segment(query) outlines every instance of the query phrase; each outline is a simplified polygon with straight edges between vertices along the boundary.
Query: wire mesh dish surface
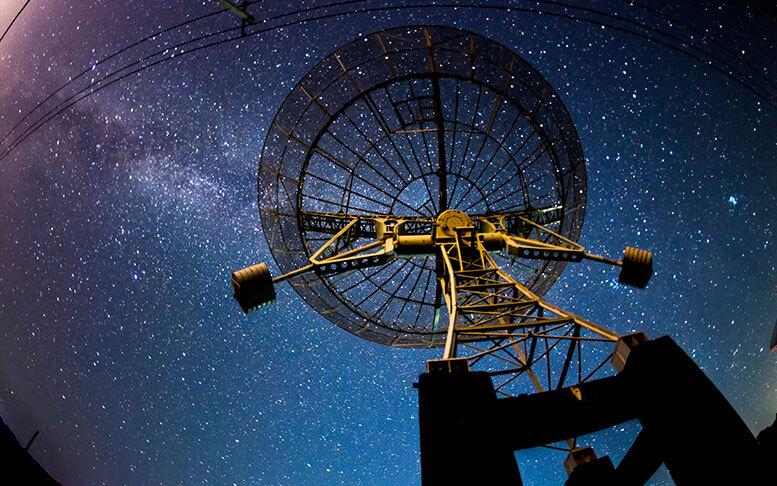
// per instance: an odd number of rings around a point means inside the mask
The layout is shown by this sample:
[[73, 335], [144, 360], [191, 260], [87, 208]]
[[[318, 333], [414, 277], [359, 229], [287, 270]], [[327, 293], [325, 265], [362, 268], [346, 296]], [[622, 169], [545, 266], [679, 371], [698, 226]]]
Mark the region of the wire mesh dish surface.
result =
[[[578, 241], [585, 213], [586, 173], [583, 152], [571, 118], [557, 94], [535, 68], [506, 47], [471, 32], [440, 26], [409, 26], [369, 34], [336, 50], [309, 71], [284, 100], [267, 134], [259, 167], [259, 203], [263, 230], [276, 263], [284, 273], [309, 264], [308, 258], [333, 235], [312, 230], [304, 218], [319, 212], [366, 216], [388, 215], [433, 218], [446, 209], [456, 209], [474, 216], [542, 208], [559, 208], [560, 217], [545, 226], [573, 241]], [[442, 345], [448, 320], [438, 312], [439, 295], [435, 255], [393, 259], [381, 266], [328, 276], [318, 271], [297, 277], [292, 284], [301, 297], [319, 313], [345, 330], [375, 342], [402, 347], [432, 347]], [[563, 261], [523, 260], [495, 253], [496, 263], [539, 296], [552, 286], [565, 265]], [[370, 241], [364, 239], [351, 242], [355, 247]]]

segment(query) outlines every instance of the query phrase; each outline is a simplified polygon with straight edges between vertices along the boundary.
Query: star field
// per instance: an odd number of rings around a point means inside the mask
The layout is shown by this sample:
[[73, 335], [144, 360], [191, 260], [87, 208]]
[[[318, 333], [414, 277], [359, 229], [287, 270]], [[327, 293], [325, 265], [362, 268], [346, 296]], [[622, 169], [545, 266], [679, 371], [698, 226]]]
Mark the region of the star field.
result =
[[[596, 253], [618, 257], [626, 244], [653, 250], [656, 272], [644, 292], [620, 286], [614, 269], [592, 263], [570, 264], [546, 297], [551, 302], [622, 333], [643, 329], [650, 336], [671, 335], [715, 382], [755, 433], [771, 423], [777, 410], [776, 361], [767, 344], [777, 311], [777, 109], [722, 73], [661, 44], [609, 28], [533, 12], [446, 7], [365, 12], [294, 25], [193, 52], [175, 45], [202, 34], [239, 25], [236, 16], [216, 15], [149, 40], [101, 63], [106, 56], [156, 31], [218, 9], [216, 2], [55, 2], [32, 0], [0, 45], [0, 137], [4, 137], [35, 104], [82, 71], [88, 72], [34, 113], [32, 122], [64, 99], [116, 69], [158, 51], [166, 61], [110, 84], [46, 123], [0, 161], [0, 414], [23, 443], [40, 428], [31, 454], [63, 484], [413, 484], [419, 482], [416, 380], [426, 359], [440, 356], [438, 351], [401, 350], [370, 343], [337, 328], [309, 308], [287, 284], [279, 284], [276, 303], [245, 318], [230, 295], [229, 273], [259, 261], [273, 262], [260, 226], [256, 197], [256, 170], [269, 123], [288, 92], [311, 67], [337, 47], [369, 32], [407, 24], [445, 24], [471, 30], [508, 46], [535, 66], [559, 93], [577, 127], [588, 165], [588, 204], [580, 243]], [[777, 102], [777, 19], [767, 7], [667, 6], [650, 4], [706, 33], [693, 39], [725, 59], [744, 58], [765, 78], [750, 72]], [[526, 484], [561, 484], [565, 476], [558, 451], [534, 450], [516, 454]], [[640, 427], [633, 422], [585, 440], [617, 463]], [[596, 2], [597, 8], [610, 9], [689, 38], [688, 31], [624, 2]], [[0, 2], [0, 28], [4, 29], [22, 5], [22, 0]], [[290, 9], [269, 1], [251, 12], [260, 20]], [[654, 484], [672, 484], [663, 468]]]

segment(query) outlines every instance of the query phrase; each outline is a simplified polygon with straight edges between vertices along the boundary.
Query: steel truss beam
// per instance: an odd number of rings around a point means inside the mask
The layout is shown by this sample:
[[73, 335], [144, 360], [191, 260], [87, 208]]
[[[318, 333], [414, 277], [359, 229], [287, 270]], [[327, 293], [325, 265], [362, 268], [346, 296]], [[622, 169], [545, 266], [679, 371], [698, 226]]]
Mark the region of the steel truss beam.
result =
[[[301, 214], [302, 229], [322, 234], [319, 248], [310, 248], [309, 264], [267, 281], [269, 285], [310, 272], [332, 276], [370, 267], [381, 267], [396, 259], [434, 258], [437, 262], [437, 291], [449, 314], [443, 359], [466, 357], [470, 366], [504, 378], [495, 388], [502, 396], [513, 396], [528, 391], [519, 385], [521, 376], [527, 375], [535, 391], [554, 389], [582, 382], [594, 375], [611, 354], [611, 344], [619, 338], [616, 332], [548, 303], [499, 267], [492, 256], [493, 251], [523, 259], [560, 260], [574, 262], [588, 259], [619, 266], [625, 263], [589, 253], [580, 245], [554, 232], [545, 225], [559, 221], [563, 214], [558, 206], [516, 212], [469, 216], [460, 211], [448, 210], [436, 217], [385, 215], [355, 215], [306, 211]], [[395, 284], [399, 287], [406, 285], [409, 273], [405, 273], [405, 277]], [[397, 275], [404, 264], [393, 271]], [[600, 350], [588, 351], [598, 345]]]

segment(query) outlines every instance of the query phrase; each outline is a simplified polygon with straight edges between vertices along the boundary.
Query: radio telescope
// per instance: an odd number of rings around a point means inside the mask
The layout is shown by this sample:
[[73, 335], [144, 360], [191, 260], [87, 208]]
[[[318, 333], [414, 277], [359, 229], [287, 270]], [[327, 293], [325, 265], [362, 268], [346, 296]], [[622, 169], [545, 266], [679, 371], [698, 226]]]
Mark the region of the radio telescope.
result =
[[[263, 263], [233, 274], [233, 292], [246, 312], [274, 299], [273, 283], [288, 279], [299, 295], [321, 315], [346, 330], [371, 341], [398, 347], [444, 347], [444, 357], [470, 357], [471, 365], [507, 375], [501, 393], [521, 392], [512, 374], [524, 375], [547, 388], [580, 381], [600, 363], [587, 364], [583, 347], [616, 341], [618, 334], [545, 302], [541, 296], [553, 285], [566, 264], [587, 258], [622, 266], [620, 281], [643, 287], [653, 270], [649, 252], [627, 248], [622, 263], [589, 254], [578, 244], [586, 203], [586, 173], [583, 153], [572, 120], [556, 92], [534, 68], [509, 49], [479, 35], [448, 27], [402, 27], [368, 35], [336, 50], [308, 72], [282, 103], [267, 135], [259, 168], [259, 201], [265, 237], [282, 275], [273, 279]], [[600, 361], [608, 357], [608, 351], [590, 354]]]
[[[258, 191], [263, 231], [281, 274], [273, 279], [266, 264], [253, 265], [232, 275], [233, 294], [246, 313], [275, 300], [274, 284], [286, 280], [317, 313], [345, 330], [373, 342], [404, 348], [442, 348], [440, 360], [427, 361], [427, 370], [481, 370], [491, 375], [496, 393], [506, 397], [573, 386], [592, 378], [612, 356], [618, 333], [555, 306], [542, 298], [568, 263], [589, 259], [620, 267], [620, 283], [644, 288], [652, 274], [652, 253], [628, 247], [619, 261], [589, 253], [578, 243], [586, 206], [586, 171], [583, 153], [572, 119], [555, 91], [531, 65], [503, 45], [470, 32], [448, 27], [411, 26], [374, 33], [342, 46], [310, 70], [288, 95], [271, 123], [259, 165]], [[568, 439], [569, 451], [576, 448], [574, 438]]]
[[[652, 253], [627, 246], [620, 261], [590, 253], [579, 243], [586, 202], [585, 160], [572, 120], [556, 92], [533, 67], [507, 48], [474, 33], [448, 27], [409, 26], [369, 34], [336, 50], [309, 71], [284, 100], [269, 129], [259, 167], [259, 203], [265, 237], [281, 274], [274, 278], [264, 262], [231, 274], [233, 295], [246, 313], [275, 300], [275, 284], [286, 280], [316, 312], [345, 330], [373, 342], [403, 348], [441, 348], [441, 358], [429, 360], [418, 381], [421, 474], [424, 484], [522, 484], [514, 451], [542, 446], [566, 451], [567, 485], [644, 484], [663, 463], [678, 484], [763, 483], [774, 447], [762, 433], [758, 442], [736, 411], [687, 354], [666, 335], [650, 341], [644, 333], [621, 334], [549, 303], [544, 297], [567, 264], [586, 259], [620, 267], [619, 282], [643, 289], [653, 274]], [[636, 418], [643, 428], [618, 465], [576, 442], [578, 438]], [[717, 444], [714, 456], [723, 458], [710, 468], [709, 448], [698, 444]], [[617, 374], [601, 378], [609, 361]]]

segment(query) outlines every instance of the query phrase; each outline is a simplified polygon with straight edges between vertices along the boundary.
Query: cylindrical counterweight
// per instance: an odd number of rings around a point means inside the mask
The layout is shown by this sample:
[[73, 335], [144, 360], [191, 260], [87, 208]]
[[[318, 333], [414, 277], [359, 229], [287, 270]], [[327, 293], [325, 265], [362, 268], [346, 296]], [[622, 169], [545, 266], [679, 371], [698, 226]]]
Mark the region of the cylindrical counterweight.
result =
[[633, 287], [644, 288], [650, 279], [653, 273], [653, 263], [652, 254], [650, 251], [638, 249], [633, 247], [625, 247], [624, 254], [622, 260], [622, 266], [619, 278], [619, 282]]
[[261, 306], [275, 300], [276, 295], [271, 275], [268, 266], [264, 263], [260, 263], [235, 272], [234, 272], [231, 277], [233, 295], [245, 313], [247, 314]]

